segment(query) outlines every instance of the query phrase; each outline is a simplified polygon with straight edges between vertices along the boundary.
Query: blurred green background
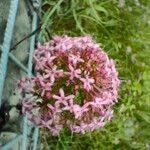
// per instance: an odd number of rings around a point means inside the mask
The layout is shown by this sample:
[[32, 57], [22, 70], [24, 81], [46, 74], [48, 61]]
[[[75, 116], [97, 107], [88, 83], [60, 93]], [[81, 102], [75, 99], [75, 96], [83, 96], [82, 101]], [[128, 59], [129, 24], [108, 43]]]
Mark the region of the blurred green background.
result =
[[42, 8], [42, 19], [43, 25], [38, 39], [42, 42], [49, 40], [48, 32], [52, 35], [60, 35], [79, 36], [88, 34], [92, 35], [95, 41], [101, 43], [103, 48], [108, 54], [112, 58], [116, 61], [116, 65], [119, 73], [119, 77], [122, 83], [120, 87], [118, 103], [114, 107], [115, 112], [113, 120], [103, 128], [91, 133], [87, 133], [83, 135], [79, 134], [72, 134], [66, 131], [62, 131], [59, 137], [54, 137], [48, 132], [41, 131], [41, 149], [46, 150], [135, 150], [150, 150], [150, 66], [150, 0], [58, 0], [44, 0]]

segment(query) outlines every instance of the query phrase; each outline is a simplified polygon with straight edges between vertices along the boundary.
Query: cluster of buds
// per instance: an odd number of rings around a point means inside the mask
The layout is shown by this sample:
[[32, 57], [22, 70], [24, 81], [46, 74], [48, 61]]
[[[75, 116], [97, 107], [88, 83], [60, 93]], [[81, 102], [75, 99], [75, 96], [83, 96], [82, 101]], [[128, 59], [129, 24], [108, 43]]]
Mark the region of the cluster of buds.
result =
[[115, 68], [114, 60], [108, 58], [107, 54], [101, 49], [100, 45], [93, 42], [91, 36], [77, 37], [59, 36], [55, 36], [52, 40], [42, 45], [38, 44], [37, 48], [34, 53], [33, 58], [36, 72], [36, 76], [31, 78], [25, 77], [20, 80], [18, 84], [20, 90], [28, 93], [28, 96], [22, 99], [22, 113], [27, 115], [31, 122], [42, 128], [48, 128], [53, 135], [58, 135], [61, 129], [65, 127], [69, 129], [74, 133], [84, 133], [87, 131], [92, 131], [102, 127], [112, 118], [113, 114], [113, 110], [112, 106], [117, 102], [118, 93], [118, 89], [120, 82], [118, 78], [118, 73]]

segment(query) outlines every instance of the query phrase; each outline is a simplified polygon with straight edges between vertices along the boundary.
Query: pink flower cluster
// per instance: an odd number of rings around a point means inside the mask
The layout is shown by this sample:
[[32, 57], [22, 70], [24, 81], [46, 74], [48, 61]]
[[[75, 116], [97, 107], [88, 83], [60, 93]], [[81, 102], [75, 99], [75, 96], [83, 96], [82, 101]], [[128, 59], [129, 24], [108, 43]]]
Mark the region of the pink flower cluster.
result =
[[114, 60], [108, 58], [107, 54], [100, 48], [99, 44], [94, 43], [90, 36], [79, 37], [57, 36], [50, 41], [42, 45], [40, 44], [38, 45], [33, 57], [35, 65], [35, 69], [37, 74], [35, 77], [29, 78], [24, 78], [19, 81], [19, 88], [27, 93], [28, 93], [26, 97], [22, 99], [22, 110], [23, 114], [27, 114], [30, 120], [40, 127], [49, 129], [53, 135], [58, 135], [61, 129], [65, 127], [69, 128], [73, 132], [80, 133], [84, 133], [87, 131], [92, 131], [102, 127], [112, 118], [113, 114], [113, 110], [112, 106], [117, 102], [118, 89], [120, 82], [118, 78], [118, 73], [115, 68]]

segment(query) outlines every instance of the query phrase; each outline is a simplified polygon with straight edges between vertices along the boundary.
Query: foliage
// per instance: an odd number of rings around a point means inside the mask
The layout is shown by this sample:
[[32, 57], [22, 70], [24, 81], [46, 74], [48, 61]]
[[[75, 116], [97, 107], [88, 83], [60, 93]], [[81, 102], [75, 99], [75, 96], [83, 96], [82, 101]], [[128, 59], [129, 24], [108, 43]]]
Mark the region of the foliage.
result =
[[150, 149], [150, 128], [149, 130], [150, 122], [150, 102], [149, 97], [150, 81], [148, 76], [150, 72], [149, 67], [150, 63], [148, 57], [150, 54], [150, 45], [149, 43], [150, 33], [149, 29], [150, 25], [150, 13], [149, 9], [150, 4], [150, 0], [128, 0], [122, 5], [118, 4], [121, 0], [63, 0], [44, 0], [42, 9], [43, 13], [42, 21], [43, 21], [42, 31], [40, 32], [39, 39], [42, 42], [49, 40], [45, 27], [47, 28], [51, 35], [59, 35], [66, 34], [72, 36], [79, 36], [85, 34], [89, 34], [93, 36], [97, 42], [100, 42], [109, 55], [111, 57], [116, 60], [117, 67], [119, 71], [119, 75], [122, 82], [120, 90], [120, 95], [118, 104], [115, 107], [115, 112], [114, 119], [104, 128], [94, 132], [85, 134], [86, 135], [75, 134], [71, 135], [68, 131], [63, 131], [59, 137], [53, 137], [48, 133], [41, 132], [41, 142], [42, 140], [41, 149], [47, 150], [45, 149], [78, 150], [97, 150], [130, 149], [128, 150], [135, 149], [141, 150]]

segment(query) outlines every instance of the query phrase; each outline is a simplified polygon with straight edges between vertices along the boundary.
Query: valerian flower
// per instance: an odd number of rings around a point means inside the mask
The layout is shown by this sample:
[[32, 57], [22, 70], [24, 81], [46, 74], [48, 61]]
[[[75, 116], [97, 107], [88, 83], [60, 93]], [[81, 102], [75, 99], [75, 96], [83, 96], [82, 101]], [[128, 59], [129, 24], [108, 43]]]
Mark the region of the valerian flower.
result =
[[76, 63], [83, 62], [85, 61], [79, 57], [81, 56], [76, 55], [78, 56], [71, 54], [70, 54], [68, 59], [69, 61], [69, 63], [71, 63], [75, 66], [78, 64]]
[[90, 78], [89, 77], [87, 74], [85, 78], [83, 78], [79, 79], [83, 82], [83, 87], [88, 91], [92, 90], [93, 87], [92, 86], [93, 82], [94, 84], [94, 79]]
[[59, 95], [61, 96], [55, 95], [53, 95], [53, 98], [57, 100], [58, 102], [63, 104], [66, 105], [69, 103], [66, 101], [74, 98], [74, 95], [65, 96], [64, 90], [61, 88], [59, 91]]
[[63, 128], [67, 128], [71, 130], [71, 132], [80, 133], [84, 134], [85, 132], [90, 131], [101, 128], [113, 117], [113, 106], [117, 101], [118, 93], [118, 89], [120, 84], [120, 80], [118, 78], [118, 73], [115, 67], [115, 62], [111, 59], [109, 59], [108, 55], [103, 51], [99, 44], [95, 43], [90, 36], [78, 37], [59, 36], [55, 36], [53, 39], [46, 43], [42, 44], [38, 44], [33, 56], [33, 60], [35, 65], [36, 76], [31, 78], [27, 77], [23, 78], [19, 81], [18, 86], [21, 92], [26, 92], [26, 97], [22, 98], [22, 113], [27, 115], [31, 122], [32, 122], [41, 128], [45, 128], [49, 130], [54, 135], [58, 135]]
[[81, 70], [80, 69], [76, 69], [70, 65], [69, 66], [69, 72], [66, 73], [68, 74], [70, 79], [73, 80], [75, 78], [80, 78]]
[[57, 70], [57, 66], [52, 67], [54, 68], [49, 68], [45, 69], [45, 75], [43, 76], [45, 79], [49, 78], [52, 84], [53, 83], [55, 82], [55, 78], [56, 78], [63, 73], [63, 70]]

